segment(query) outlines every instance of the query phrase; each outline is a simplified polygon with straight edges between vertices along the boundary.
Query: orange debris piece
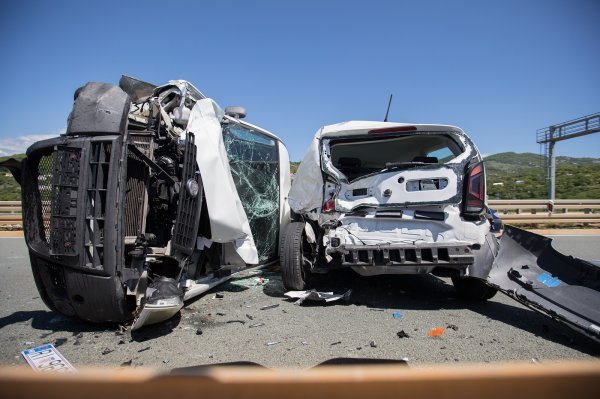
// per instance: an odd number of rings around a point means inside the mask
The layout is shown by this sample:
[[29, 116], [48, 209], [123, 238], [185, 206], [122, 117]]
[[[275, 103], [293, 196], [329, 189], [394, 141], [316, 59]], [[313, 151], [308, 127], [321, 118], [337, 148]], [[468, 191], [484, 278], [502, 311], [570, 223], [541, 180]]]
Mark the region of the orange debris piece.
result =
[[446, 327], [440, 327], [438, 328], [434, 328], [429, 331], [428, 336], [431, 337], [441, 337], [444, 333], [446, 329]]

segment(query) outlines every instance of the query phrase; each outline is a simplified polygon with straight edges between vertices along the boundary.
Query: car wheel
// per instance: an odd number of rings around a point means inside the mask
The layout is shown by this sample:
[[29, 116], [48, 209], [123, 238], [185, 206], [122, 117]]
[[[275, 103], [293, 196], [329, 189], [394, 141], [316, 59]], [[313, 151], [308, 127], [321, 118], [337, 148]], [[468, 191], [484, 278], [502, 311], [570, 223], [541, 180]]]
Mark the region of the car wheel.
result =
[[485, 281], [477, 278], [469, 277], [453, 277], [452, 281], [458, 296], [464, 299], [478, 301], [482, 301], [490, 299], [497, 293], [497, 289], [487, 285]]
[[286, 228], [281, 249], [281, 270], [284, 287], [288, 290], [303, 290], [307, 289], [309, 285], [311, 264], [314, 262], [314, 246], [309, 243], [304, 232], [305, 223], [301, 222], [292, 222]]

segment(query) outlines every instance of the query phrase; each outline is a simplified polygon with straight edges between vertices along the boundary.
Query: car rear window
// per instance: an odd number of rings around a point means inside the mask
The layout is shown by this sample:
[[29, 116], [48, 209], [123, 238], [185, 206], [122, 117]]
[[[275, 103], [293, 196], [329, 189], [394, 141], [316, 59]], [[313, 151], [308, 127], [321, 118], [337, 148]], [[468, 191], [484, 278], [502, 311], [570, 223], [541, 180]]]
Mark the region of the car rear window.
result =
[[442, 164], [448, 162], [462, 153], [463, 149], [451, 136], [443, 134], [422, 134], [416, 135], [396, 137], [359, 139], [353, 138], [333, 140], [330, 144], [332, 164], [350, 180], [369, 174], [378, 172], [386, 168], [386, 163], [411, 163]]

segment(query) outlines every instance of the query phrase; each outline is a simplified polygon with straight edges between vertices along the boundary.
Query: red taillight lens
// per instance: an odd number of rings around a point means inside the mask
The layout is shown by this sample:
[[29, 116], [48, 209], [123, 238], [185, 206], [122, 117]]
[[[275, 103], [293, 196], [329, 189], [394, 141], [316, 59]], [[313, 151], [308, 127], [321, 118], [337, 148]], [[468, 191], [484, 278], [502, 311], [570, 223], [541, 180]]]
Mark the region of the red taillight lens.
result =
[[335, 211], [335, 198], [331, 198], [323, 203], [321, 212], [324, 213], [330, 213], [334, 211]]
[[464, 212], [467, 214], [478, 214], [483, 211], [485, 204], [485, 176], [483, 162], [480, 162], [467, 170], [465, 184], [466, 188], [465, 193], [465, 201]]

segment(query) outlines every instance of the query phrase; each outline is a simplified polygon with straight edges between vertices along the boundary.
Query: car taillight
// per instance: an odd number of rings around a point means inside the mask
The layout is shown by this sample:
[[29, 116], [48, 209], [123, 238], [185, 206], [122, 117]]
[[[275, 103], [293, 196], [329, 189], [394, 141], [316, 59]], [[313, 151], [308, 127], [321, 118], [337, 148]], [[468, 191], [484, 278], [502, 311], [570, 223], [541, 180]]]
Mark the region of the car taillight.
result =
[[335, 198], [331, 198], [323, 203], [321, 212], [324, 213], [330, 213], [334, 211], [335, 211]]
[[479, 162], [468, 169], [466, 174], [465, 183], [464, 214], [478, 214], [483, 211], [485, 204], [485, 171], [483, 162]]

